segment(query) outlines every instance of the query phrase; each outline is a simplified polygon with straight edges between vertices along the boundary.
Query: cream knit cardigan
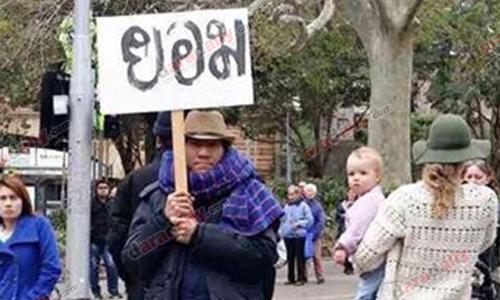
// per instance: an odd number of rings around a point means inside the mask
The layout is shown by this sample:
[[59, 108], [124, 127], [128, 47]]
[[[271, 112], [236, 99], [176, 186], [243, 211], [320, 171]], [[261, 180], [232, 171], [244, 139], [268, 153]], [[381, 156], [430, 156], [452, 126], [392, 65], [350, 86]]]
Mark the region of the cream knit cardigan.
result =
[[362, 273], [372, 269], [386, 261], [386, 274], [379, 291], [377, 300], [470, 300], [472, 272], [479, 254], [494, 242], [497, 223], [497, 197], [493, 191], [487, 187], [468, 184], [461, 186], [453, 205], [442, 218], [434, 218], [431, 213], [432, 196], [422, 181], [417, 183], [403, 186], [392, 193], [382, 205], [376, 217], [368, 229], [354, 257], [355, 268]]

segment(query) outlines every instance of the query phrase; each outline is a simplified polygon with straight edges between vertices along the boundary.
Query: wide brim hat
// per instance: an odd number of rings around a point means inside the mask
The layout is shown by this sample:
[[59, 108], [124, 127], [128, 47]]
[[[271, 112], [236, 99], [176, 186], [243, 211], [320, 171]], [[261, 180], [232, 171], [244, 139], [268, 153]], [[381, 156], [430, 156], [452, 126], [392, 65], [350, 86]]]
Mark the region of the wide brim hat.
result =
[[187, 116], [185, 120], [185, 133], [186, 137], [199, 140], [219, 140], [231, 143], [234, 141], [234, 137], [228, 131], [224, 118], [220, 112], [216, 111], [204, 111], [192, 110]]
[[[471, 142], [472, 147], [476, 149], [473, 151], [479, 151], [481, 155], [475, 157], [469, 159], [487, 159], [490, 153], [491, 145], [489, 141], [487, 140], [472, 139]], [[413, 161], [417, 163], [421, 158], [421, 156], [425, 153], [426, 149], [427, 141], [425, 140], [420, 140], [415, 142], [412, 148]], [[476, 156], [477, 152], [473, 155]], [[422, 161], [418, 163], [423, 163]]]
[[486, 159], [490, 153], [491, 145], [488, 140], [471, 139], [470, 129], [465, 121], [459, 116], [450, 114], [446, 114], [438, 117], [432, 124], [429, 132], [429, 136], [428, 140], [420, 140], [415, 143], [412, 148], [413, 159], [417, 164], [440, 163], [449, 164], [462, 162], [473, 159]]

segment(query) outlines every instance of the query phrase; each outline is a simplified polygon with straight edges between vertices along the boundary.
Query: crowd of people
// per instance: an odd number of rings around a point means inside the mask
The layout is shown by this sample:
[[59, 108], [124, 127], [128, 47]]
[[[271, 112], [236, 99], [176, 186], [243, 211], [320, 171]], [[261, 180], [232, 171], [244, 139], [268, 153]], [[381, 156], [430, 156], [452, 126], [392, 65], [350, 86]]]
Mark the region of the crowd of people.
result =
[[290, 185], [287, 190], [287, 199], [284, 209], [284, 215], [281, 219], [279, 231], [279, 235], [283, 240], [286, 247], [286, 259], [288, 267], [288, 280], [286, 284], [304, 285], [308, 281], [306, 263], [309, 258], [314, 267], [317, 283], [321, 284], [325, 282], [322, 264], [322, 244], [321, 239], [325, 224], [325, 214], [322, 205], [317, 197], [317, 188], [314, 184], [302, 182], [297, 185]]
[[[347, 192], [346, 199], [337, 205], [335, 215], [337, 226], [335, 242], [331, 250], [334, 263], [344, 267], [344, 273], [350, 275], [356, 271], [359, 275], [359, 283], [354, 300], [392, 299], [472, 299], [493, 299], [494, 289], [491, 282], [485, 282], [487, 286], [473, 285], [473, 275], [476, 270], [476, 264], [484, 264], [488, 273], [495, 271], [498, 265], [499, 245], [497, 235], [499, 209], [497, 196], [498, 188], [494, 173], [486, 160], [490, 151], [489, 142], [471, 139], [469, 128], [463, 119], [455, 115], [442, 115], [435, 120], [430, 129], [428, 140], [415, 143], [413, 150], [414, 162], [422, 166], [422, 179], [415, 183], [404, 185], [391, 192], [387, 198], [380, 184], [383, 176], [383, 159], [376, 150], [369, 147], [360, 147], [350, 154], [346, 163]], [[280, 229], [280, 236], [285, 240], [288, 263], [288, 284], [302, 285], [308, 280], [304, 257], [307, 253], [308, 232], [318, 228], [313, 225], [318, 220], [309, 201], [315, 193], [307, 194], [305, 187], [311, 186], [316, 191], [314, 185], [305, 185], [303, 189], [292, 184], [288, 189], [288, 194]]]
[[[345, 231], [336, 242], [334, 259], [337, 264], [344, 264], [346, 258], [354, 264], [354, 268], [361, 275], [356, 299], [450, 299], [471, 300], [473, 274], [478, 258], [485, 262], [491, 271], [496, 267], [494, 258], [499, 252], [494, 246], [498, 223], [498, 202], [494, 177], [487, 167], [485, 161], [490, 150], [486, 142], [471, 139], [469, 128], [463, 119], [455, 115], [441, 115], [432, 123], [427, 140], [418, 142], [414, 145], [413, 154], [416, 164], [423, 165], [422, 180], [415, 183], [404, 185], [391, 192], [386, 200], [379, 190], [378, 183], [382, 174], [382, 166], [373, 149], [357, 156], [365, 158], [365, 162], [358, 165], [358, 170], [365, 180], [361, 180], [357, 190], [349, 198], [357, 198], [345, 212]], [[349, 187], [352, 191], [355, 185], [351, 178], [357, 174], [349, 167], [351, 156], [347, 164]], [[350, 231], [355, 232], [353, 242], [350, 237]]]
[[[175, 186], [169, 113], [160, 113], [154, 126], [158, 154], [150, 164], [129, 174], [120, 184], [113, 198], [108, 180], [95, 181], [95, 196], [91, 203], [90, 262], [90, 284], [95, 299], [103, 298], [98, 276], [102, 259], [105, 267], [110, 298], [121, 298], [118, 288], [118, 276], [124, 280], [128, 299], [221, 300], [268, 300], [273, 298], [279, 247], [286, 249], [287, 285], [304, 286], [308, 281], [308, 270], [314, 272], [317, 284], [325, 284], [322, 257], [322, 240], [326, 217], [317, 187], [311, 183], [301, 182], [289, 185], [283, 205], [259, 177], [251, 161], [232, 147], [233, 138], [228, 132], [223, 116], [218, 111], [190, 111], [185, 120], [186, 151], [189, 191], [177, 190]], [[490, 148], [487, 142], [471, 139], [469, 128], [463, 119], [454, 115], [441, 115], [433, 122], [427, 140], [417, 142], [412, 149], [415, 162], [422, 166], [422, 180], [399, 187], [386, 196], [381, 185], [384, 172], [383, 158], [375, 149], [364, 146], [354, 150], [346, 160], [347, 193], [344, 201], [338, 204], [334, 213], [337, 229], [334, 245], [330, 249], [334, 263], [342, 266], [345, 274], [359, 274], [356, 300], [387, 299], [445, 299], [470, 300], [473, 293], [472, 276], [477, 262], [481, 261], [492, 271], [497, 267], [498, 245], [496, 238], [499, 211], [495, 176], [486, 161]], [[54, 288], [61, 273], [61, 263], [52, 226], [46, 218], [33, 212], [27, 190], [21, 180], [11, 175], [3, 175], [0, 180], [0, 299], [47, 299]]]

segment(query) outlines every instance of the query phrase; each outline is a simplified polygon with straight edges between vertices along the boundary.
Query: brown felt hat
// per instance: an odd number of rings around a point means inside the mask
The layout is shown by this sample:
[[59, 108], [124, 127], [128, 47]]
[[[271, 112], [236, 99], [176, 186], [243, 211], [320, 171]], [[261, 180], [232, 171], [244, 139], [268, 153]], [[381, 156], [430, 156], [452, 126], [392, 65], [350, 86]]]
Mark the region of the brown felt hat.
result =
[[234, 141], [234, 137], [229, 134], [224, 118], [220, 112], [214, 110], [210, 111], [204, 111], [192, 110], [187, 116], [185, 120], [185, 135], [190, 138], [200, 140], [222, 140], [231, 143]]

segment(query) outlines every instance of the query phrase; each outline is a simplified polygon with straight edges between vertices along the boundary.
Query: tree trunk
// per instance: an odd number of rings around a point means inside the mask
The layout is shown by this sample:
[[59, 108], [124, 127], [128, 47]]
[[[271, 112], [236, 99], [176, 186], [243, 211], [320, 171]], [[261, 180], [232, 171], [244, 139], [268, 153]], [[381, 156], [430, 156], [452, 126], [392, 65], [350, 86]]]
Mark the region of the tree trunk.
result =
[[406, 35], [402, 38], [388, 33], [382, 33], [370, 39], [370, 45], [364, 45], [368, 50], [370, 68], [371, 90], [369, 122], [368, 131], [368, 144], [381, 152], [384, 163], [383, 184], [386, 188], [392, 189], [404, 183], [411, 182], [410, 129], [410, 109], [411, 83], [413, 56], [413, 41], [411, 36]]
[[[315, 144], [310, 148], [315, 150], [311, 152], [307, 151], [301, 151], [305, 160], [305, 164], [307, 169], [307, 176], [314, 178], [323, 178], [326, 171], [332, 149], [331, 145], [332, 143], [331, 127], [333, 118], [333, 113], [327, 117], [326, 117], [316, 110], [314, 114], [318, 118], [311, 120]], [[327, 128], [324, 133], [320, 130], [323, 128]], [[312, 158], [307, 156], [312, 153]], [[324, 125], [321, 121], [327, 122]]]
[[497, 183], [500, 178], [500, 107], [496, 107], [492, 109], [491, 126], [491, 164], [497, 180]]

